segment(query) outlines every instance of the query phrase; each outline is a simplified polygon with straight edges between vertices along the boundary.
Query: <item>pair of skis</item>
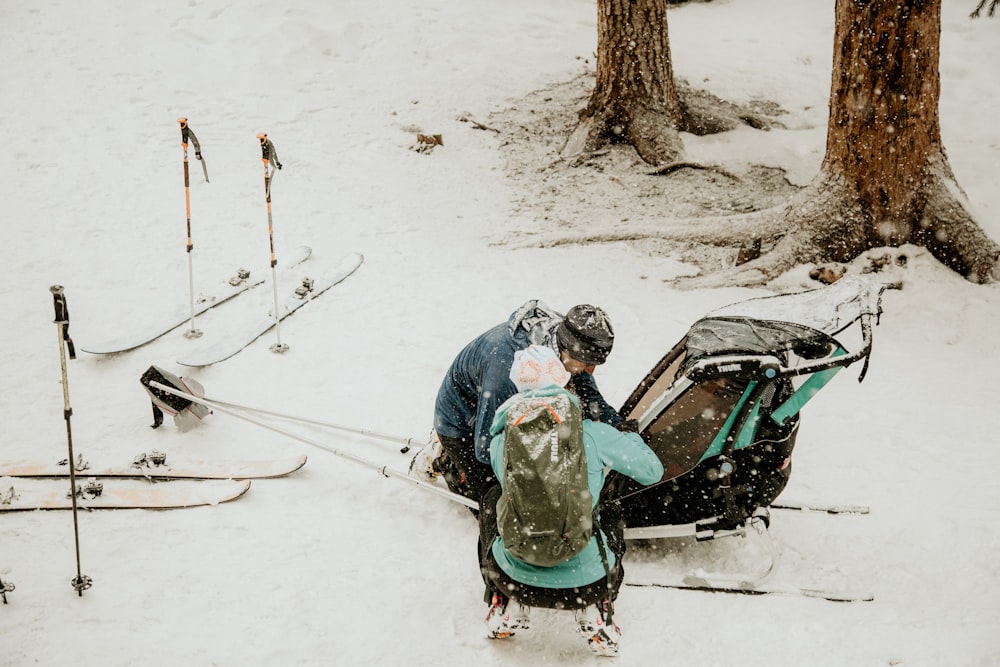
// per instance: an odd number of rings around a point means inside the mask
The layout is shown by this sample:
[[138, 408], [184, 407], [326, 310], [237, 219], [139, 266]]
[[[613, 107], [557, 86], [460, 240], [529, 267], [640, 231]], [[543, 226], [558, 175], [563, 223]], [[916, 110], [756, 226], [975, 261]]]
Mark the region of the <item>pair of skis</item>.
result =
[[[349, 253], [333, 264], [316, 266], [312, 276], [303, 277], [277, 299], [278, 313], [262, 313], [259, 318], [241, 324], [238, 331], [229, 330], [223, 335], [208, 339], [177, 362], [183, 365], [197, 367], [218, 363], [235, 355], [292, 313], [351, 275], [363, 263], [363, 256], [357, 253]], [[182, 306], [155, 317], [139, 320], [142, 327], [110, 339], [82, 345], [81, 349], [91, 354], [112, 354], [135, 349], [172, 331], [192, 318], [186, 307]], [[194, 303], [194, 314], [199, 315], [236, 297], [266, 282], [266, 270], [250, 271], [240, 269], [236, 275], [210, 289]], [[288, 267], [284, 272], [286, 278], [302, 273], [298, 269], [312, 254], [311, 248], [303, 246], [291, 252]]]
[[[76, 506], [83, 509], [173, 509], [218, 504], [237, 499], [250, 490], [250, 480], [279, 477], [291, 474], [306, 464], [306, 455], [277, 460], [218, 462], [196, 461], [168, 462], [161, 452], [139, 455], [128, 465], [93, 468], [79, 458], [74, 467], [77, 481]], [[59, 510], [72, 508], [73, 502], [64, 484], [70, 473], [66, 460], [56, 464], [42, 464], [25, 461], [0, 462], [0, 511]]]

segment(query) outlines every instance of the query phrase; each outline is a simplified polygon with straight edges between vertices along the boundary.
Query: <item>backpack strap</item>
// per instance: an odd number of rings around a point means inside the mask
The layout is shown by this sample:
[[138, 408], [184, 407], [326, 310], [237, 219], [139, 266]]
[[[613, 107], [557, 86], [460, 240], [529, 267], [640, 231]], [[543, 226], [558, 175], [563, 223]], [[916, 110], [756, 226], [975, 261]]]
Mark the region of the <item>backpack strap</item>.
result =
[[550, 404], [543, 402], [539, 402], [535, 403], [532, 403], [524, 413], [513, 422], [513, 426], [518, 426], [524, 418], [528, 416], [529, 413], [537, 407], [544, 407], [551, 415], [557, 424], [562, 423], [563, 421], [555, 410]]

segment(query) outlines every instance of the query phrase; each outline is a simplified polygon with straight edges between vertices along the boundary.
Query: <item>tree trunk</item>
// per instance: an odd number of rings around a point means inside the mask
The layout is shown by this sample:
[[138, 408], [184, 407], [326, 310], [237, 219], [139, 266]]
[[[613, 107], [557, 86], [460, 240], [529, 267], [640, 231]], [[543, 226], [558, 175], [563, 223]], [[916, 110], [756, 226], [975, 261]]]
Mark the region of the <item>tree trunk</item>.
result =
[[941, 142], [939, 119], [940, 80], [939, 75], [941, 0], [837, 0], [836, 23], [830, 109], [825, 158], [815, 187], [833, 179], [849, 188], [848, 207], [860, 216], [849, 223], [849, 233], [831, 235], [830, 259], [847, 260], [870, 248], [911, 243], [922, 245], [946, 265], [972, 280], [989, 280], [998, 262], [998, 246], [978, 228], [968, 211], [964, 195], [953, 176]]
[[672, 71], [667, 25], [666, 0], [598, 0], [598, 41], [596, 85], [588, 105], [581, 113], [581, 121], [567, 143], [564, 154], [573, 155], [596, 150], [608, 142], [626, 142], [634, 146], [642, 159], [656, 166], [678, 159], [684, 152], [678, 133], [681, 111]]
[[[1000, 246], [974, 222], [966, 196], [955, 179], [942, 146], [939, 121], [939, 61], [941, 0], [837, 0], [833, 68], [826, 151], [822, 166], [813, 181], [784, 206], [774, 210], [769, 232], [781, 241], [769, 252], [739, 268], [744, 282], [764, 282], [797, 263], [853, 260], [868, 249], [912, 243], [927, 248], [939, 261], [974, 282], [991, 282], [1000, 278]], [[739, 241], [733, 232], [748, 227], [729, 221], [729, 239]], [[717, 239], [722, 226], [718, 225], [703, 234]], [[753, 223], [761, 228], [759, 213]]]

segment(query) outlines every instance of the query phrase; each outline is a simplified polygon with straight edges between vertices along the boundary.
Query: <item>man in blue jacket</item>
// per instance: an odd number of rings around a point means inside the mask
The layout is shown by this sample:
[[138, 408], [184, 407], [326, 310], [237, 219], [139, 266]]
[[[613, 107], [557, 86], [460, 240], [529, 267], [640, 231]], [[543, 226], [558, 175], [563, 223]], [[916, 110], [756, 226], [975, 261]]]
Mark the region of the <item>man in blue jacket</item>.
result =
[[[519, 560], [506, 548], [497, 526], [496, 505], [505, 483], [504, 434], [507, 408], [515, 402], [513, 398], [498, 408], [491, 428], [492, 440], [490, 448], [491, 465], [499, 484], [493, 486], [480, 501], [480, 566], [486, 586], [486, 600], [490, 607], [486, 621], [488, 636], [499, 639], [512, 636], [515, 630], [528, 627], [527, 609], [534, 606], [575, 610], [579, 633], [587, 642], [592, 651], [600, 655], [617, 655], [621, 629], [612, 621], [612, 607], [623, 579], [622, 558], [625, 548], [620, 508], [614, 503], [603, 504], [599, 513], [599, 525], [586, 548], [558, 565], [542, 567]], [[582, 428], [587, 467], [587, 484], [592, 508], [597, 506], [608, 470], [615, 470], [645, 485], [660, 481], [664, 473], [662, 462], [637, 433], [626, 433], [587, 418], [585, 413]], [[522, 395], [543, 400], [568, 392], [561, 387], [570, 378], [549, 348], [530, 347], [517, 353], [509, 375]]]
[[600, 308], [587, 304], [574, 306], [564, 317], [538, 300], [530, 300], [513, 313], [506, 322], [497, 325], [471, 341], [456, 357], [444, 377], [436, 399], [434, 427], [440, 447], [430, 446], [417, 453], [410, 465], [411, 474], [435, 477], [442, 473], [451, 491], [477, 501], [496, 481], [489, 464], [490, 429], [497, 408], [518, 391], [509, 376], [515, 353], [532, 345], [548, 346], [557, 354], [572, 377], [568, 388], [579, 398], [586, 417], [616, 427], [624, 420], [604, 399], [597, 387], [592, 374], [597, 366], [605, 362], [614, 344], [614, 332], [606, 313]]

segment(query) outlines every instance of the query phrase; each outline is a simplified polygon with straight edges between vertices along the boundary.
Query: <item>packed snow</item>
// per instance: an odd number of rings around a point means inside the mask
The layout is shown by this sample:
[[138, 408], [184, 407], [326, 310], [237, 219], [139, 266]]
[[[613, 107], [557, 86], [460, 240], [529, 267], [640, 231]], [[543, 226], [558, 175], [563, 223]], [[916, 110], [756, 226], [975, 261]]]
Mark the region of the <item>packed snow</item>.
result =
[[[398, 443], [280, 422], [325, 450], [218, 412], [187, 433], [168, 423], [156, 431], [139, 377], [152, 363], [202, 382], [210, 397], [420, 440], [427, 439], [437, 385], [457, 350], [532, 297], [563, 311], [584, 301], [605, 307], [617, 330], [616, 350], [596, 376], [609, 401], [617, 405], [698, 317], [722, 305], [770, 292], [760, 289], [681, 290], [672, 280], [695, 269], [653, 242], [542, 247], [503, 243], [507, 231], [557, 231], [559, 198], [548, 215], [527, 200], [539, 170], [512, 164], [504, 133], [476, 129], [514, 108], [525, 115], [553, 89], [592, 70], [597, 26], [594, 0], [467, 2], [449, 0], [246, 3], [93, 1], [1, 4], [0, 19], [5, 255], [0, 304], [5, 319], [0, 396], [3, 459], [59, 460], [68, 453], [62, 382], [50, 284], [64, 285], [77, 347], [187, 302], [189, 289], [179, 117], [186, 116], [200, 141], [211, 183], [191, 155], [192, 265], [196, 292], [243, 267], [267, 271], [269, 248], [258, 132], [268, 133], [284, 166], [271, 183], [277, 261], [299, 245], [311, 245], [317, 271], [353, 251], [366, 257], [358, 272], [281, 323], [285, 354], [272, 354], [273, 331], [224, 363], [194, 370], [175, 363], [198, 342], [183, 337], [184, 327], [130, 352], [105, 357], [83, 353], [67, 364], [73, 448], [94, 464], [126, 462], [142, 451], [215, 461], [310, 456], [304, 468], [288, 477], [255, 481], [245, 497], [217, 506], [171, 511], [100, 511], [79, 515], [81, 570], [94, 584], [79, 597], [69, 583], [77, 572], [70, 512], [3, 513], [0, 517], [0, 579], [17, 585], [0, 608], [0, 663], [7, 665], [579, 665], [597, 661], [573, 631], [572, 614], [535, 610], [533, 628], [507, 641], [486, 640], [474, 521], [466, 508], [376, 471], [408, 466]], [[886, 293], [867, 378], [847, 369], [805, 409], [786, 500], [867, 505], [869, 516], [774, 512], [771, 531], [783, 554], [774, 581], [870, 592], [872, 602], [840, 603], [797, 597], [757, 597], [623, 587], [615, 615], [624, 632], [620, 665], [988, 666], [1000, 663], [1000, 487], [995, 480], [1000, 314], [999, 288], [968, 283], [916, 248], [903, 248], [909, 262], [884, 274], [904, 287]], [[833, 2], [720, 0], [670, 9], [670, 39], [676, 75], [731, 101], [772, 100], [788, 111], [783, 129], [684, 139], [691, 157], [739, 171], [756, 164], [783, 168], [792, 184], [808, 182], [823, 157], [833, 32]], [[945, 0], [941, 45], [941, 126], [948, 157], [982, 227], [1000, 241], [999, 19], [968, 19], [974, 0]], [[756, 545], [738, 538], [710, 545], [661, 543], [630, 553], [634, 573], [753, 568]], [[245, 313], [268, 311], [272, 294], [261, 287], [197, 319], [206, 336], [222, 334]], [[628, 215], [641, 205], [624, 192], [594, 197], [588, 206]], [[813, 286], [802, 266], [772, 286], [795, 292]], [[414, 151], [417, 133], [442, 135], [444, 145]]]

